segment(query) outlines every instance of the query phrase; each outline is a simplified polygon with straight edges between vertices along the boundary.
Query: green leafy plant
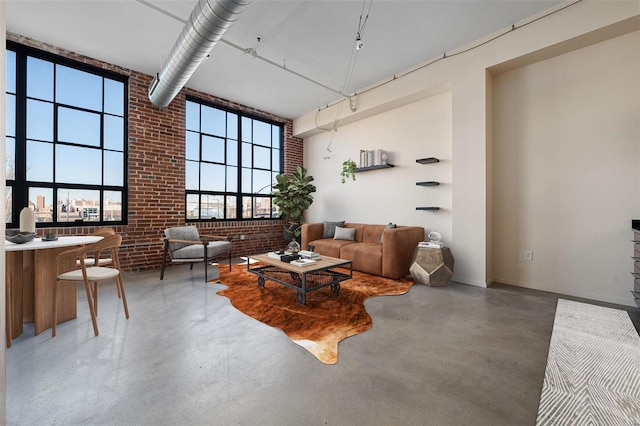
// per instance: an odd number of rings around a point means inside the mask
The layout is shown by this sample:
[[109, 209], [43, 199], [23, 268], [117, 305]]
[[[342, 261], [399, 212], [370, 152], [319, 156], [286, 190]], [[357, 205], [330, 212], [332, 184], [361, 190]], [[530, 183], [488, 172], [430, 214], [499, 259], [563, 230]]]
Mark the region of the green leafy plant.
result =
[[285, 222], [285, 227], [297, 238], [301, 232], [301, 226], [304, 222], [303, 212], [310, 207], [313, 201], [312, 193], [316, 192], [316, 188], [311, 182], [315, 179], [311, 176], [307, 175], [307, 170], [299, 165], [291, 175], [282, 174], [276, 175], [276, 182], [271, 193], [274, 197], [273, 202], [279, 208], [280, 218]]
[[356, 164], [353, 160], [349, 159], [342, 163], [342, 169], [340, 174], [341, 178], [341, 182], [344, 184], [350, 177], [354, 182], [356, 179], [355, 172], [356, 168]]

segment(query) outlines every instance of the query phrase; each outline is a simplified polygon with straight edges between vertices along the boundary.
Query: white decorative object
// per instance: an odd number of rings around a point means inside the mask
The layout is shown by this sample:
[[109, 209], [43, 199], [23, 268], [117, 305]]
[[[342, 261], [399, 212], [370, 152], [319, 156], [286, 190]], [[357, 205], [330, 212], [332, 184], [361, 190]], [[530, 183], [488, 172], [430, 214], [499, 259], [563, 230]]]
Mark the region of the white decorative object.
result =
[[280, 260], [281, 260], [282, 256], [284, 256], [284, 252], [280, 254], [281, 253], [273, 252], [268, 252], [267, 256], [275, 259]]
[[435, 231], [431, 231], [428, 235], [429, 241], [424, 241], [419, 243], [417, 247], [438, 248], [442, 248], [445, 246], [444, 245], [441, 241], [441, 235], [440, 233]]
[[19, 222], [20, 220], [19, 228], [21, 232], [30, 232], [35, 233], [35, 223], [36, 219], [34, 210], [28, 207], [26, 207], [21, 210], [20, 217]]
[[381, 165], [386, 165], [387, 155], [386, 151], [380, 149], [376, 149], [375, 152], [374, 165], [378, 166]]
[[316, 261], [311, 259], [306, 259], [302, 258], [300, 259], [294, 260], [290, 262], [293, 265], [302, 267], [312, 265], [316, 263]]

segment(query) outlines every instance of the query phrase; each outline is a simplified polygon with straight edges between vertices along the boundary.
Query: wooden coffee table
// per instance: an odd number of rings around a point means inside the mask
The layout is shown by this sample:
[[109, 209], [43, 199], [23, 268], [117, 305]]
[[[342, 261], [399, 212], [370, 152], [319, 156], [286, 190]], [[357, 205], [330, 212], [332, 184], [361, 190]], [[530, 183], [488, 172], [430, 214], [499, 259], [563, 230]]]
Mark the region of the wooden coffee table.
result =
[[247, 264], [247, 271], [258, 276], [258, 284], [264, 288], [266, 279], [297, 291], [296, 299], [299, 304], [305, 304], [307, 292], [330, 286], [334, 294], [339, 294], [341, 282], [352, 278], [352, 261], [324, 256], [316, 260], [315, 264], [304, 266], [297, 266], [271, 257], [266, 254], [260, 254], [249, 257], [262, 263], [263, 265], [252, 268], [249, 258]]

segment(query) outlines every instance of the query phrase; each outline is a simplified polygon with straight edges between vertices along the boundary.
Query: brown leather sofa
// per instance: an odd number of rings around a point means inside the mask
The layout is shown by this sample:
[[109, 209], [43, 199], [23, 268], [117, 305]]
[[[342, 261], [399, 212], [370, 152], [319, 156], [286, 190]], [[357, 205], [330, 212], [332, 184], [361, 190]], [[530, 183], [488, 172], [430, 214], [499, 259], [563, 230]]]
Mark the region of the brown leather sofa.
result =
[[409, 273], [409, 269], [414, 252], [419, 242], [424, 240], [425, 232], [423, 227], [411, 226], [398, 226], [387, 230], [385, 225], [346, 223], [342, 227], [356, 229], [353, 241], [333, 238], [323, 238], [324, 223], [307, 223], [302, 225], [301, 248], [307, 250], [310, 245], [314, 247], [314, 251], [322, 255], [338, 258], [352, 260], [354, 270], [395, 279], [405, 276]]

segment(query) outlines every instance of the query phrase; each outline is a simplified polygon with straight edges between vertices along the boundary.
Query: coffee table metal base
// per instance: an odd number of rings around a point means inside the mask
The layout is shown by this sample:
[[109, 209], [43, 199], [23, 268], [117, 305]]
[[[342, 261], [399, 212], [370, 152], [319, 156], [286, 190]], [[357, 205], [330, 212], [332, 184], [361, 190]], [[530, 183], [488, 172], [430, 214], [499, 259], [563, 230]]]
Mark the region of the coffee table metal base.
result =
[[296, 298], [298, 303], [304, 305], [306, 302], [306, 293], [330, 286], [332, 291], [335, 295], [339, 294], [341, 282], [352, 278], [352, 264], [349, 262], [339, 267], [348, 269], [348, 273], [334, 270], [337, 266], [332, 266], [322, 269], [314, 268], [310, 266], [304, 268], [311, 268], [307, 271], [297, 272], [284, 269], [274, 265], [265, 265], [252, 268], [248, 262], [248, 272], [258, 275], [258, 285], [264, 287], [266, 279], [297, 291]]

